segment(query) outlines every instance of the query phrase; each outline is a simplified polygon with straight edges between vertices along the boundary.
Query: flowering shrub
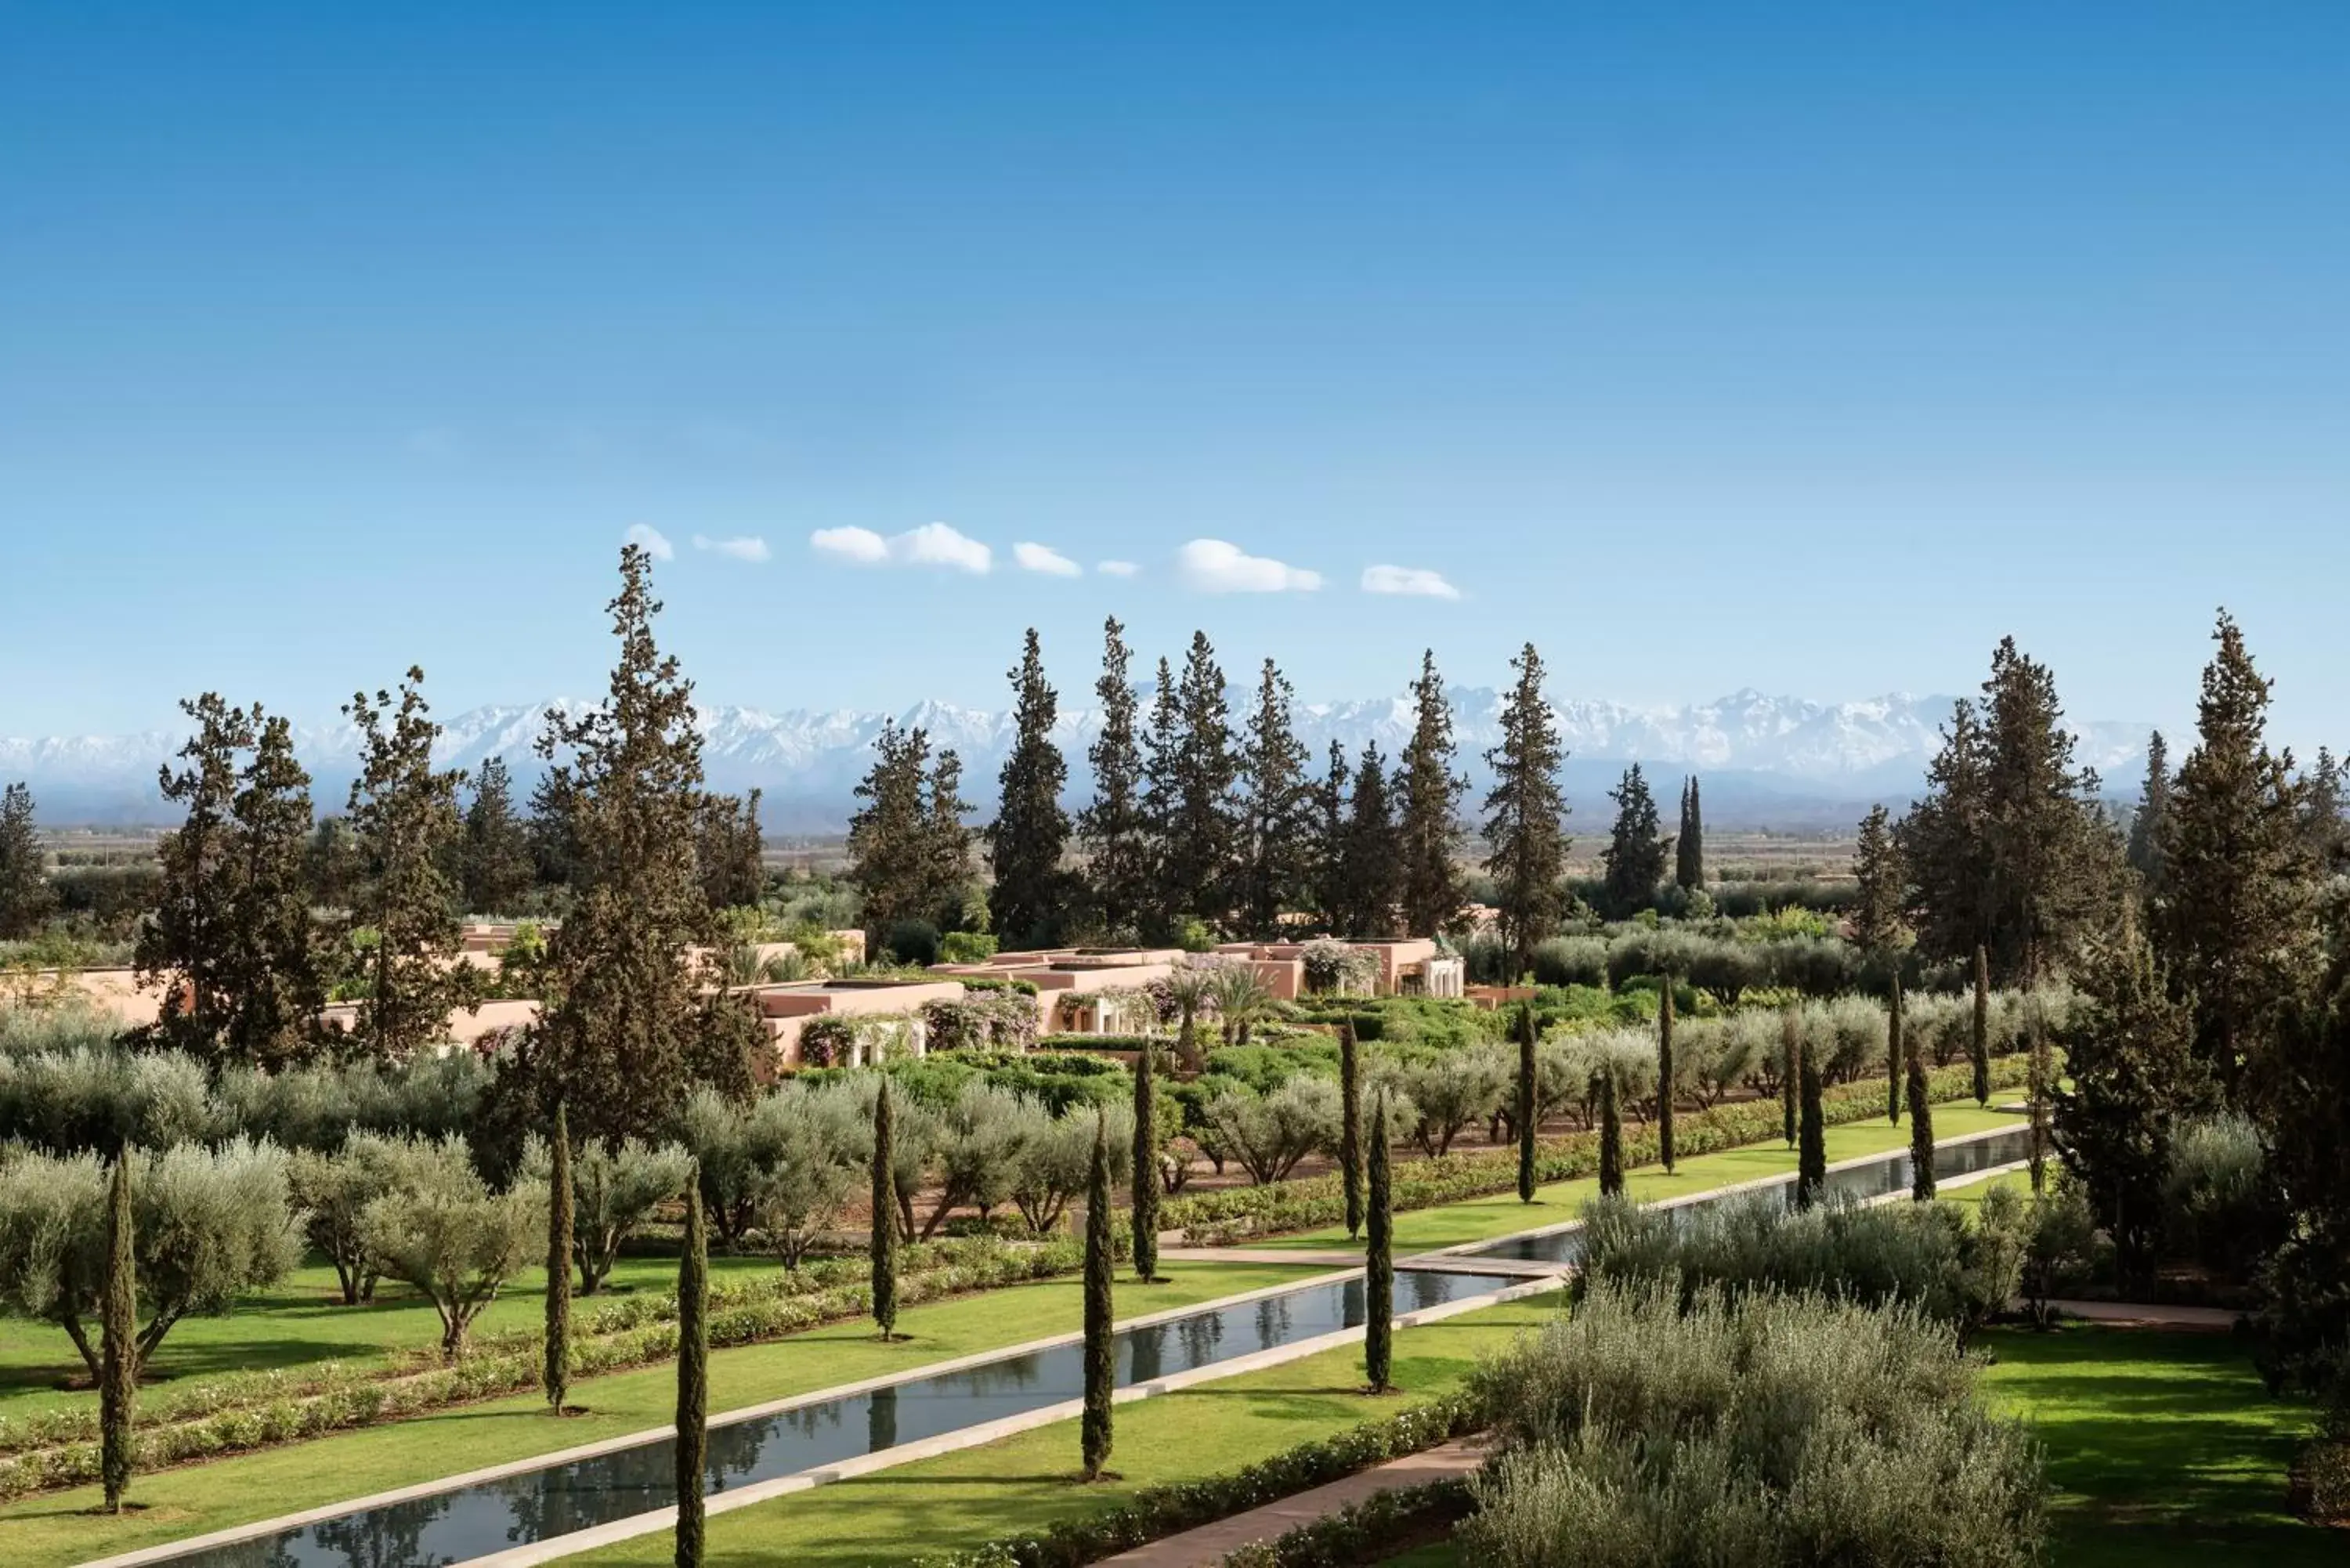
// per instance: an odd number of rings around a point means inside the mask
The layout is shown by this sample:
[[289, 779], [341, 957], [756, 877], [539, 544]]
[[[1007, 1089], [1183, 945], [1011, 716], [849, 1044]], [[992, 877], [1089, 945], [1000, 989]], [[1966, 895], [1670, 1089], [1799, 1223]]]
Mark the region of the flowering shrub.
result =
[[1027, 995], [1006, 992], [968, 995], [961, 1001], [937, 1001], [923, 1009], [930, 1051], [984, 1050], [1015, 1054], [1028, 1050], [1037, 1034], [1037, 1008]]
[[827, 1067], [844, 1064], [851, 1059], [857, 1037], [855, 1024], [846, 1017], [820, 1015], [810, 1019], [803, 1027], [799, 1038], [801, 1065], [810, 1067]]

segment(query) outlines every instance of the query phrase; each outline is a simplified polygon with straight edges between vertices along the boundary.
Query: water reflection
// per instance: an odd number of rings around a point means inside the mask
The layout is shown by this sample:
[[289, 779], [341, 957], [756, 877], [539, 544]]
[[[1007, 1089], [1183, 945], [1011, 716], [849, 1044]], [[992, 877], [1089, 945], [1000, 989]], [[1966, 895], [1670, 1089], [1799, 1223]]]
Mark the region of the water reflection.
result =
[[[426, 1499], [341, 1516], [265, 1540], [186, 1552], [167, 1561], [182, 1568], [433, 1568], [664, 1508], [674, 1501], [672, 1445], [663, 1439]], [[1081, 1348], [1066, 1345], [711, 1428], [706, 1488], [720, 1493], [1077, 1398], [1084, 1391]], [[1121, 1386], [1145, 1382], [1364, 1323], [1364, 1282], [1356, 1277], [1322, 1283], [1120, 1334], [1118, 1359]], [[1422, 1308], [1517, 1283], [1513, 1278], [1399, 1270], [1399, 1294]]]

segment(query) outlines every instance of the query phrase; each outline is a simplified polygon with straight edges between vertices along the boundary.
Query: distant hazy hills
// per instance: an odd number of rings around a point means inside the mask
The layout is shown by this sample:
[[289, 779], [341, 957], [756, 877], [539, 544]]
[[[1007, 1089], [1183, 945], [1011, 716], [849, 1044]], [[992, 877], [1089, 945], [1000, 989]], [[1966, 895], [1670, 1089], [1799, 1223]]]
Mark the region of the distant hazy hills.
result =
[[[1599, 700], [1564, 701], [1556, 709], [1571, 755], [1565, 773], [1578, 837], [1600, 831], [1613, 815], [1603, 793], [1635, 759], [1653, 773], [1669, 824], [1682, 776], [1701, 775], [1710, 826], [1803, 828], [1850, 826], [1872, 801], [1904, 802], [1918, 790], [1952, 699], [1898, 695], [1833, 704], [1745, 691], [1700, 705], [1646, 709]], [[705, 763], [712, 788], [764, 790], [764, 821], [773, 831], [816, 833], [843, 825], [885, 713], [846, 710], [778, 711], [723, 706], [705, 710]], [[182, 744], [181, 733], [157, 731], [128, 735], [0, 739], [0, 780], [29, 782], [47, 823], [140, 824], [168, 820], [155, 785], [159, 764]], [[466, 768], [501, 755], [525, 787], [541, 766], [531, 750], [547, 711], [571, 705], [562, 698], [531, 705], [483, 707], [446, 720], [441, 759]], [[1011, 713], [925, 702], [894, 717], [959, 750], [966, 763], [967, 795], [986, 809], [1011, 732]], [[1409, 737], [1412, 715], [1408, 699], [1397, 698], [1301, 706], [1296, 720], [1318, 776], [1334, 737], [1352, 753], [1373, 739], [1391, 759]], [[322, 810], [338, 810], [356, 766], [358, 733], [347, 722], [296, 729], [297, 746]], [[2148, 726], [2094, 722], [2079, 724], [2081, 760], [2099, 769], [2111, 794], [2135, 794]], [[1452, 690], [1462, 763], [1479, 792], [1488, 782], [1481, 753], [1496, 739], [1503, 694], [1486, 688]], [[1058, 728], [1077, 801], [1090, 789], [1084, 753], [1099, 725], [1097, 710], [1066, 709]], [[1233, 691], [1234, 714], [1244, 714], [1251, 693]]]

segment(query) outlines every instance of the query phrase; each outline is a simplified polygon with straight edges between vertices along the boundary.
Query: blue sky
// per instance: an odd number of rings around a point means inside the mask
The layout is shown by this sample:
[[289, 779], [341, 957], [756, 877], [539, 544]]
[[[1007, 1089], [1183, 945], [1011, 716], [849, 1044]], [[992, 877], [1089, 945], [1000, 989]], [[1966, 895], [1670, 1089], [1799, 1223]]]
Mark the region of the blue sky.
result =
[[[203, 686], [310, 719], [421, 660], [442, 709], [593, 690], [608, 660], [600, 607], [628, 528], [668, 538], [666, 634], [711, 699], [774, 707], [1000, 701], [1022, 627], [1037, 624], [1064, 691], [1089, 684], [1106, 611], [1152, 656], [1205, 626], [1234, 671], [1274, 654], [1309, 699], [1397, 690], [1429, 644], [1454, 680], [1495, 683], [1517, 642], [1539, 643], [1564, 693], [1665, 702], [1752, 687], [1826, 698], [1971, 687], [2002, 632], [2051, 661], [2079, 715], [2183, 722], [2222, 599], [2280, 683], [2279, 728], [2303, 746], [2350, 737], [2350, 5], [2246, 4], [1533, 6], [9, 5], [0, 29], [0, 734], [106, 731], [153, 724]], [[1178, 565], [1195, 539], [1266, 561], [1256, 593]], [[1460, 597], [1365, 593], [1373, 566], [1438, 573]], [[1065, 556], [1076, 576], [1023, 570], [1022, 542]], [[691, 543], [761, 539], [763, 563]]]

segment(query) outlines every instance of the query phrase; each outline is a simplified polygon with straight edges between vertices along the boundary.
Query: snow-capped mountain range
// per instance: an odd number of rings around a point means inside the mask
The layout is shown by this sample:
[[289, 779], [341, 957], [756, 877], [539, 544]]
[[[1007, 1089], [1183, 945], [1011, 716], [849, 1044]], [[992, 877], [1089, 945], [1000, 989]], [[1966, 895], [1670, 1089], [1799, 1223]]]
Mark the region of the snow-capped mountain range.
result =
[[[1918, 791], [1953, 700], [1898, 694], [1827, 704], [1746, 690], [1708, 703], [1641, 708], [1598, 699], [1563, 701], [1555, 709], [1570, 755], [1565, 781], [1579, 818], [1605, 820], [1602, 793], [1632, 760], [1645, 764], [1668, 808], [1686, 773], [1703, 777], [1710, 824], [1756, 826], [1846, 826], [1869, 801], [1904, 801]], [[702, 711], [705, 768], [713, 789], [762, 789], [770, 830], [821, 834], [845, 824], [854, 784], [869, 764], [871, 742], [887, 718], [927, 730], [935, 744], [954, 746], [966, 763], [966, 796], [984, 802], [1012, 735], [1011, 713], [926, 701], [900, 713], [712, 706]], [[182, 742], [181, 732], [159, 730], [127, 735], [0, 739], [0, 780], [29, 782], [45, 821], [136, 824], [168, 820], [155, 784], [159, 766]], [[557, 698], [531, 705], [483, 707], [446, 719], [437, 755], [445, 764], [471, 769], [493, 755], [504, 758], [525, 787], [541, 767], [532, 747], [549, 711], [577, 705]], [[1334, 738], [1352, 755], [1371, 741], [1391, 758], [1408, 740], [1413, 719], [1409, 698], [1299, 705], [1295, 722], [1319, 775]], [[338, 809], [356, 766], [359, 737], [348, 722], [296, 728], [296, 745], [322, 811]], [[2132, 793], [2142, 767], [2147, 725], [2093, 722], [2077, 724], [2080, 760], [2098, 769], [2112, 793]], [[1461, 763], [1478, 790], [1488, 782], [1481, 753], [1497, 739], [1503, 694], [1489, 688], [1451, 691]], [[1065, 707], [1056, 733], [1072, 766], [1071, 795], [1081, 801], [1089, 788], [1084, 754], [1099, 726], [1098, 711]], [[1253, 692], [1231, 692], [1235, 719], [1246, 714]]]

